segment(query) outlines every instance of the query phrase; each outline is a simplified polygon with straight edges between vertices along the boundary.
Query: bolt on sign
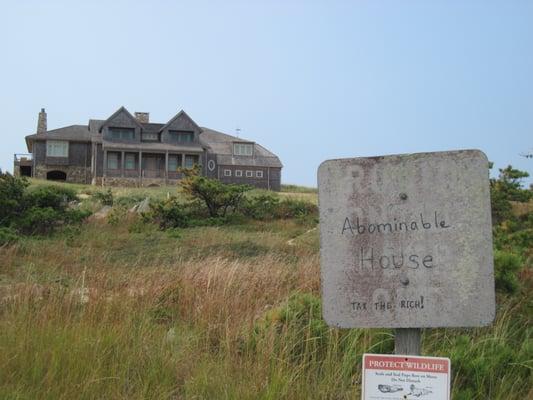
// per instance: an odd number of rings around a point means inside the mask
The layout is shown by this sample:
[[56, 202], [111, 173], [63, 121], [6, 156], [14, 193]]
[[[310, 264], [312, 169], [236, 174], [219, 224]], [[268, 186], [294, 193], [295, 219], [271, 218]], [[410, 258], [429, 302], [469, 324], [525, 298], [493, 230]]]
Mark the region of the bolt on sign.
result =
[[412, 356], [365, 354], [363, 358], [362, 385], [362, 400], [400, 400], [409, 399], [432, 400], [450, 400], [450, 362], [449, 358], [429, 357], [418, 357]]
[[488, 325], [494, 320], [495, 312], [491, 218], [488, 167], [488, 161], [483, 152], [476, 150], [456, 151], [331, 160], [321, 163], [318, 172], [322, 300], [324, 318], [329, 325], [344, 328], [367, 327], [412, 328], [441, 327], [471, 327]]

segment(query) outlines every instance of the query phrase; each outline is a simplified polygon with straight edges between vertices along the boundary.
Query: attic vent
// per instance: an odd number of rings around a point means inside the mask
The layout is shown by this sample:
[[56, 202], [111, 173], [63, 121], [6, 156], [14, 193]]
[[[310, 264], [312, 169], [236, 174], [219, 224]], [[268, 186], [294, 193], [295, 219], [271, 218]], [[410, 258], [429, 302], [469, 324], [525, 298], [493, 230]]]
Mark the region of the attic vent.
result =
[[135, 112], [134, 115], [137, 120], [141, 123], [149, 123], [149, 113], [147, 112]]

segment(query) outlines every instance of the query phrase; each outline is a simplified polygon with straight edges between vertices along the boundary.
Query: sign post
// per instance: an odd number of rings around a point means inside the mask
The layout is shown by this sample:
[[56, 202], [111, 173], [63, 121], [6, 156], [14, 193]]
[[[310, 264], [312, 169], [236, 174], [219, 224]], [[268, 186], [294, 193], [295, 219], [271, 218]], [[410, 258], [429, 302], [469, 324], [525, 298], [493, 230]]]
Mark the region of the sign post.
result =
[[395, 354], [420, 355], [421, 328], [447, 327], [473, 327], [489, 325], [495, 317], [495, 299], [493, 269], [491, 216], [487, 157], [478, 150], [456, 151], [331, 160], [323, 162], [318, 169], [322, 301], [324, 318], [330, 326], [342, 328], [363, 328], [384, 327], [396, 329]]

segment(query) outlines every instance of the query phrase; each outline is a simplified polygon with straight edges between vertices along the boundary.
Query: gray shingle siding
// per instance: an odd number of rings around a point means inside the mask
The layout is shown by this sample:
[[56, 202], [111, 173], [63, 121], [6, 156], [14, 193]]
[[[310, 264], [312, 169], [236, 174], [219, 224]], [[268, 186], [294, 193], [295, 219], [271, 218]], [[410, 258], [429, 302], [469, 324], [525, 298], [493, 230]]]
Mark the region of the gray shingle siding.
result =
[[[187, 155], [197, 156], [203, 175], [229, 183], [248, 184], [265, 189], [280, 190], [282, 164], [277, 156], [259, 144], [207, 128], [199, 126], [182, 110], [166, 124], [158, 123], [139, 122], [123, 106], [106, 120], [90, 119], [88, 125], [73, 125], [27, 136], [26, 141], [29, 150], [34, 155], [34, 170], [39, 170], [39, 177], [44, 177], [49, 170], [64, 170], [67, 175], [67, 180], [101, 182], [105, 184], [106, 177], [134, 179], [134, 184], [156, 183], [142, 178], [150, 176], [158, 178], [164, 183], [181, 177], [177, 172], [163, 170], [166, 156], [179, 155], [183, 161]], [[61, 140], [70, 142], [68, 158], [58, 157], [52, 158], [46, 156], [46, 140]], [[253, 144], [253, 156], [238, 156], [233, 154], [235, 143], [244, 143]], [[111, 137], [110, 128], [132, 128], [135, 136], [131, 139]], [[192, 142], [176, 142], [170, 134], [171, 130], [193, 132]], [[106, 155], [111, 152], [118, 153], [118, 169], [108, 170], [105, 165]], [[135, 153], [136, 168], [127, 170], [123, 167], [122, 154]], [[140, 151], [144, 161], [141, 175], [139, 175], [139, 155]], [[231, 176], [224, 176], [223, 169], [232, 170]], [[153, 155], [152, 160], [160, 160], [154, 163], [149, 162], [149, 154]], [[158, 140], [142, 139], [143, 134]], [[242, 176], [234, 175], [237, 170], [243, 170]], [[246, 171], [253, 171], [251, 176], [246, 176]]]

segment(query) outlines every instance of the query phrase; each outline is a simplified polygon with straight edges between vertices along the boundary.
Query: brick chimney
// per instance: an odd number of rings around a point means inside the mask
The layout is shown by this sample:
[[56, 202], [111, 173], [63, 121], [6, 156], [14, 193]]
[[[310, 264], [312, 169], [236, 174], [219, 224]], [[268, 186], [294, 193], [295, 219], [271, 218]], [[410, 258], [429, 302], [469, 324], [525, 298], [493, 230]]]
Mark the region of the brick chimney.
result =
[[43, 107], [38, 115], [38, 118], [37, 133], [45, 133], [47, 130], [47, 115], [44, 108]]
[[149, 113], [147, 112], [135, 112], [134, 115], [137, 120], [141, 123], [149, 123]]

